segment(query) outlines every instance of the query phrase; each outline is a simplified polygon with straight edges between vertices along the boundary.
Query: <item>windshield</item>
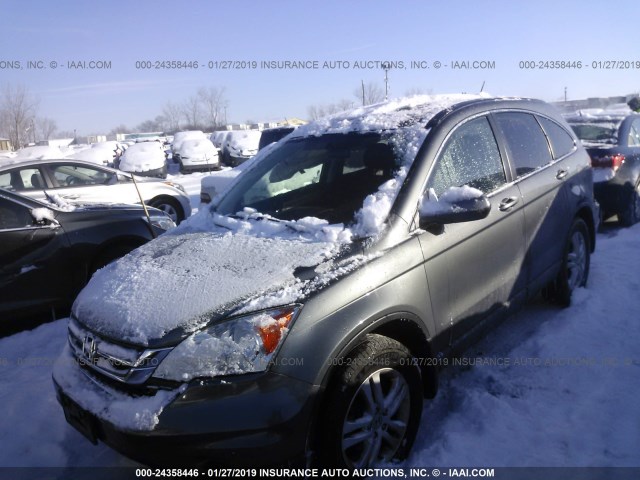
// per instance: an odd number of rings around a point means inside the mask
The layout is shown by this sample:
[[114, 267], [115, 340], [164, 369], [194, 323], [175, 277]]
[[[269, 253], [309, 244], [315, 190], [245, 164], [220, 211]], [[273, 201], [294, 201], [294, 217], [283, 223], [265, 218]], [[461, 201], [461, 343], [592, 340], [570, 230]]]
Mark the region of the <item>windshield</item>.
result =
[[600, 122], [596, 123], [571, 123], [570, 125], [579, 139], [585, 142], [590, 143], [617, 144], [617, 135], [619, 123], [605, 122]]
[[370, 133], [351, 133], [347, 134], [330, 134], [314, 137], [293, 138], [274, 149], [243, 175], [217, 206], [217, 212], [223, 215], [234, 215], [248, 208], [284, 220], [292, 220], [308, 217], [317, 217], [332, 223], [350, 223], [353, 219], [354, 213], [362, 207], [365, 197], [377, 191], [382, 184], [393, 178], [394, 171], [398, 168], [394, 152], [389, 142], [390, 134]]

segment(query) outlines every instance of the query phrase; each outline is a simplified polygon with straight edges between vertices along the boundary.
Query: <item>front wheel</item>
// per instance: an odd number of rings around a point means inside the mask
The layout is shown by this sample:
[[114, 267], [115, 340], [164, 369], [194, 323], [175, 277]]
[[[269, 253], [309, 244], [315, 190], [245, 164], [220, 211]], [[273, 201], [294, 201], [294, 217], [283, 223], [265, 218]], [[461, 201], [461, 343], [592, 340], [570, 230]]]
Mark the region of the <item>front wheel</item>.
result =
[[585, 221], [577, 217], [574, 221], [567, 240], [563, 254], [562, 265], [554, 286], [556, 300], [562, 306], [566, 307], [570, 305], [572, 292], [577, 288], [585, 286], [588, 278], [590, 263], [590, 238], [588, 229]]
[[179, 202], [172, 198], [168, 197], [162, 197], [153, 200], [148, 203], [149, 206], [156, 208], [164, 212], [178, 225], [185, 217]]
[[369, 467], [378, 463], [406, 457], [416, 436], [422, 411], [422, 392], [420, 372], [407, 348], [393, 339], [371, 333], [349, 356], [340, 360], [341, 369], [337, 372], [327, 392], [326, 415], [321, 416], [322, 420], [318, 457], [321, 465], [352, 469]]

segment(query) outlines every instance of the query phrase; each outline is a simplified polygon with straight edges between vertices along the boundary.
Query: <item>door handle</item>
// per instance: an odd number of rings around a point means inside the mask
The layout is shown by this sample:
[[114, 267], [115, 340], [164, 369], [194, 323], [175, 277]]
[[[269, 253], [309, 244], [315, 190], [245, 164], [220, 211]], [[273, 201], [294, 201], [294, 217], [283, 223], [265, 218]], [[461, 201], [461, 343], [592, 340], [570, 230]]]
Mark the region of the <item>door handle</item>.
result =
[[562, 180], [568, 175], [569, 171], [567, 170], [561, 169], [560, 171], [559, 169], [556, 175], [556, 179], [561, 180]]
[[518, 197], [507, 197], [502, 200], [499, 205], [499, 210], [502, 211], [508, 211], [512, 209], [518, 202]]

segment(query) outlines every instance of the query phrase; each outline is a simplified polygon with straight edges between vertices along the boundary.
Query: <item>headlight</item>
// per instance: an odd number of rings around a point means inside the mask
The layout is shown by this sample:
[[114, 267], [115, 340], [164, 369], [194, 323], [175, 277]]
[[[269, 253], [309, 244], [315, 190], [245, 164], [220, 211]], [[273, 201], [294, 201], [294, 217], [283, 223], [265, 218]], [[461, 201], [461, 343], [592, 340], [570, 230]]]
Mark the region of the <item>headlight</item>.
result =
[[164, 181], [163, 183], [170, 186], [178, 189], [184, 193], [186, 193], [186, 191], [182, 185], [181, 184], [169, 181]]
[[[167, 216], [155, 215], [150, 215], [151, 225], [155, 227], [166, 231], [176, 227], [175, 223], [172, 219]], [[145, 222], [147, 221], [147, 217], [142, 217]]]
[[199, 377], [213, 377], [265, 371], [286, 336], [291, 325], [300, 309], [299, 304], [254, 313], [246, 316], [238, 317], [216, 324], [204, 330], [194, 333], [173, 349], [152, 375], [157, 378], [179, 381], [187, 381]]

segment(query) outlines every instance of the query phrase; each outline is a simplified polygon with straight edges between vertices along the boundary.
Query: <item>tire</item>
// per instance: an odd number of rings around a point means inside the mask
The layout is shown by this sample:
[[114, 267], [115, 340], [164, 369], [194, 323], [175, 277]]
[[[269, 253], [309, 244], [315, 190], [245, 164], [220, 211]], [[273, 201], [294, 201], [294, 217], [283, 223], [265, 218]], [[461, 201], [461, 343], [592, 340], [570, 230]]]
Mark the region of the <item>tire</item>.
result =
[[185, 218], [183, 210], [181, 206], [178, 201], [170, 197], [159, 197], [148, 202], [149, 206], [159, 209], [168, 214], [175, 223], [178, 224]]
[[327, 391], [324, 414], [319, 417], [322, 424], [317, 427], [320, 432], [318, 447], [318, 460], [321, 465], [352, 469], [369, 467], [376, 463], [405, 458], [414, 442], [420, 421], [423, 396], [420, 371], [407, 348], [393, 339], [375, 334], [369, 334], [346, 358], [340, 359], [341, 367], [333, 376]]
[[582, 219], [576, 218], [573, 223], [565, 245], [562, 262], [561, 269], [553, 286], [555, 300], [561, 307], [568, 307], [571, 302], [571, 297], [573, 292], [576, 288], [585, 286], [588, 278], [590, 263], [590, 237], [587, 225]]
[[619, 221], [621, 225], [625, 227], [629, 227], [639, 222], [640, 222], [640, 179], [633, 190], [630, 194], [630, 200], [625, 210], [619, 214]]

